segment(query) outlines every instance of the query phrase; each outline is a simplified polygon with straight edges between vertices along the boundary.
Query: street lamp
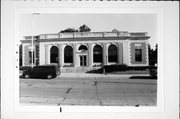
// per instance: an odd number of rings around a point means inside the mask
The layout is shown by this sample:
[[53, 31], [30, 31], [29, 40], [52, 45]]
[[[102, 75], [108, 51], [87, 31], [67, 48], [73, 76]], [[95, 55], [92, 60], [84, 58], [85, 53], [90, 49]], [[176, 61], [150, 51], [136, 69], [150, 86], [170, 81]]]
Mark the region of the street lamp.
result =
[[31, 20], [31, 27], [32, 33], [31, 46], [31, 68], [33, 68], [33, 60], [34, 62], [33, 58], [34, 59], [33, 46], [33, 21], [34, 15], [41, 15], [38, 13], [32, 13]]

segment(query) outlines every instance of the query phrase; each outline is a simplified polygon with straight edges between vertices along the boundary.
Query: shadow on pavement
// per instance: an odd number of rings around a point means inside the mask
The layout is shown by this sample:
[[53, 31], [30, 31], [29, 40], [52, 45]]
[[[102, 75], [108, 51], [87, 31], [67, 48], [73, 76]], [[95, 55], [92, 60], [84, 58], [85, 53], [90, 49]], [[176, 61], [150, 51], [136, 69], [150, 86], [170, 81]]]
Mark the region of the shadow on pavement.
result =
[[147, 76], [132, 76], [128, 79], [145, 79], [149, 80], [147, 79], [151, 80], [154, 79], [152, 80], [157, 80], [157, 77]]

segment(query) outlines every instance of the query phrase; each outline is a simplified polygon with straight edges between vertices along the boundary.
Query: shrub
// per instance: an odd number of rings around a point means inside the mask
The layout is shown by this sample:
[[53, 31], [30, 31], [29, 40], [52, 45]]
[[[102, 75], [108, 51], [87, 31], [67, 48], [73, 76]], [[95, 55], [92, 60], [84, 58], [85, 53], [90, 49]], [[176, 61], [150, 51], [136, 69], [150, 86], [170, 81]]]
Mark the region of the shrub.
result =
[[156, 69], [158, 68], [155, 66], [128, 66], [128, 70], [135, 70], [136, 71], [143, 70]]
[[107, 65], [102, 68], [104, 68], [106, 72], [120, 71], [126, 71], [128, 69], [127, 65], [123, 64], [121, 65]]
[[[128, 66], [124, 64], [120, 64], [122, 65], [106, 65], [98, 69], [89, 71], [86, 73], [108, 73], [118, 71], [122, 71], [120, 72], [124, 71], [122, 72], [127, 71], [138, 71], [149, 70], [150, 72], [150, 74], [151, 72], [153, 76], [157, 76], [157, 67], [155, 66]], [[93, 67], [100, 67], [100, 65], [93, 65]]]
[[157, 77], [157, 69], [150, 69], [149, 72], [149, 74], [153, 77]]
[[133, 71], [131, 70], [136, 71], [149, 70], [153, 69], [157, 69], [157, 67], [155, 66], [128, 66], [124, 64], [120, 65], [107, 65], [103, 67], [102, 66], [102, 70], [104, 68], [107, 73], [109, 72], [120, 71]]

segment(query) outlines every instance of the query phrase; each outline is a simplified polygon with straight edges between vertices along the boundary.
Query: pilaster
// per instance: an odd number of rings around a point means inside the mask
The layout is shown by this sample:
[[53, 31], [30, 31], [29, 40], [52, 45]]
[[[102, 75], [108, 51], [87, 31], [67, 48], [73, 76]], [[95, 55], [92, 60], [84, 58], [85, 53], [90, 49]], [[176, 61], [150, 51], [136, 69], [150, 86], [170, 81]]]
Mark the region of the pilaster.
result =
[[48, 45], [48, 64], [50, 64], [50, 54], [51, 56], [50, 50], [52, 46], [53, 45]]
[[73, 62], [74, 66], [77, 66], [77, 62], [76, 57], [77, 59], [76, 55], [77, 49], [77, 44], [74, 44], [72, 45], [73, 49]]
[[88, 62], [89, 62], [88, 66], [91, 67], [92, 67], [93, 59], [93, 53], [92, 48], [93, 50], [92, 45], [90, 42], [88, 45]]
[[59, 61], [59, 64], [61, 67], [63, 63], [62, 60], [63, 59], [62, 54], [63, 50], [62, 52], [62, 45], [60, 44], [56, 45], [58, 46], [59, 52], [59, 57], [58, 55], [59, 59], [58, 57]]
[[48, 64], [48, 45], [47, 44], [43, 45], [45, 46], [45, 64]]
[[45, 44], [45, 64], [50, 64], [50, 50], [52, 46], [53, 45], [48, 44]]
[[107, 60], [108, 56], [107, 49], [107, 44], [105, 43], [103, 43], [103, 65], [107, 65]]
[[62, 57], [61, 58], [61, 62], [62, 64], [61, 65], [63, 68], [64, 64], [64, 50], [66, 45], [65, 44], [61, 44], [62, 51], [61, 52]]

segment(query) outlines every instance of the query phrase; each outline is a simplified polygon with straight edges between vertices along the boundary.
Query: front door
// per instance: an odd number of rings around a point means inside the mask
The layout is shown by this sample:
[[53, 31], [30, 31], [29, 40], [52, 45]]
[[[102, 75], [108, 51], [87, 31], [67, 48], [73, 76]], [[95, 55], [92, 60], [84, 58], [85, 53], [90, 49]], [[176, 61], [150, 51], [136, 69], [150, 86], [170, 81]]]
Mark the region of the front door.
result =
[[87, 61], [87, 56], [85, 55], [80, 55], [80, 66], [87, 66], [87, 62], [86, 59]]

